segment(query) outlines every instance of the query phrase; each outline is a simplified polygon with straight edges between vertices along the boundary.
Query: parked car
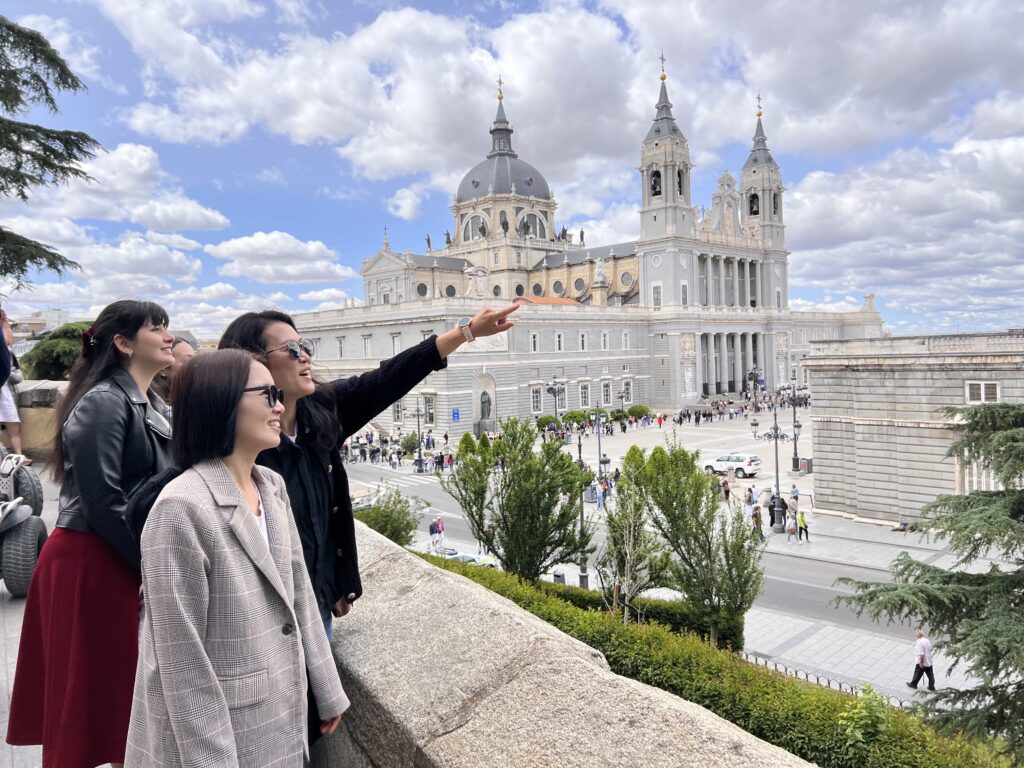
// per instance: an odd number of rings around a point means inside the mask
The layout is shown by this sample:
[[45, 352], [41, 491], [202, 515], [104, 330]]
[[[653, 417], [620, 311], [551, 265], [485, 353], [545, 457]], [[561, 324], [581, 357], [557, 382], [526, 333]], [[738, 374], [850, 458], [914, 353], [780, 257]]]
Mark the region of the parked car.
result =
[[704, 468], [706, 472], [717, 474], [726, 474], [732, 469], [736, 478], [754, 477], [761, 469], [761, 461], [759, 457], [751, 454], [731, 453], [722, 455], [717, 458], [706, 463]]
[[495, 558], [491, 556], [480, 555], [476, 555], [465, 553], [458, 553], [452, 558], [464, 563], [485, 567], [496, 568], [497, 564]]

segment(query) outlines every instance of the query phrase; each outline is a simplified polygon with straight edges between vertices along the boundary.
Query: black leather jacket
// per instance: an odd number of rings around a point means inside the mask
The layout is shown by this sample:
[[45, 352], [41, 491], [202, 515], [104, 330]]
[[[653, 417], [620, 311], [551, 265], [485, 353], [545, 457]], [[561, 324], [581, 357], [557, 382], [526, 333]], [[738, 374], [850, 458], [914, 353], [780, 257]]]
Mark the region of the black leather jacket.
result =
[[141, 560], [140, 545], [125, 516], [128, 496], [147, 479], [168, 465], [171, 427], [161, 412], [164, 407], [162, 402], [149, 403], [127, 371], [121, 371], [91, 388], [77, 403], [62, 428], [64, 452], [64, 476], [60, 491], [57, 527], [86, 532], [94, 532], [106, 541], [138, 572]]

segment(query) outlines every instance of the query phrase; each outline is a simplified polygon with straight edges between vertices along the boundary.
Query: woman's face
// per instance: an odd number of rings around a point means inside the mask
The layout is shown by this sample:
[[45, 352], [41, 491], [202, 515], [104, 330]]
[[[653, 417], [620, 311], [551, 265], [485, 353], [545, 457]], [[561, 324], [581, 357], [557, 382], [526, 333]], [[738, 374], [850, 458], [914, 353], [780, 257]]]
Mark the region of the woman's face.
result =
[[295, 329], [283, 322], [274, 322], [269, 324], [264, 331], [264, 338], [267, 366], [273, 377], [273, 382], [293, 401], [312, 394], [315, 390], [315, 384], [311, 375], [311, 358], [299, 347], [298, 358], [286, 345], [290, 342], [298, 343], [301, 337]]
[[280, 417], [284, 410], [284, 405], [275, 398], [272, 403], [268, 398], [268, 389], [274, 385], [274, 380], [266, 366], [255, 361], [251, 365], [248, 380], [238, 406], [235, 438], [236, 448], [243, 447], [247, 450], [260, 451], [277, 446], [280, 441]]
[[180, 342], [173, 347], [172, 353], [174, 361], [167, 373], [172, 377], [191, 360], [195, 357], [195, 351], [189, 342]]
[[147, 321], [139, 330], [134, 341], [130, 346], [132, 350], [131, 364], [147, 369], [161, 370], [173, 364], [174, 358], [172, 347], [174, 336], [162, 325], [155, 325]]

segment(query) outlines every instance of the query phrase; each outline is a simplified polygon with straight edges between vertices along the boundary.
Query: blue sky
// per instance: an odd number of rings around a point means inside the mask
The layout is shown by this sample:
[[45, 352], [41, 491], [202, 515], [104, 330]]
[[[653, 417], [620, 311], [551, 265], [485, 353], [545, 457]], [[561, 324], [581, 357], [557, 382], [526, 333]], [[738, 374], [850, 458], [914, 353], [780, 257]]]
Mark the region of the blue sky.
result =
[[995, 330], [1024, 324], [1024, 70], [1024, 11], [1006, 2], [697, 2], [423, 3], [411, 6], [371, 0], [350, 4], [303, 0], [17, 0], [5, 4], [4, 15], [45, 33], [89, 86], [89, 93], [60, 97], [61, 115], [31, 114], [28, 119], [89, 131], [106, 150], [87, 168], [97, 183], [37, 192], [27, 204], [0, 201], [0, 223], [52, 244], [84, 266], [80, 275], [38, 275], [34, 291], [7, 292], [12, 315], [58, 306], [87, 317], [113, 298], [148, 295], [165, 303], [175, 325], [212, 337], [239, 312], [273, 305], [293, 311], [334, 306], [362, 295], [359, 263], [378, 249], [386, 225], [393, 248], [422, 252], [427, 232], [437, 245], [451, 226], [449, 200], [460, 179], [489, 149], [497, 76], [501, 73], [517, 152], [545, 174], [559, 202], [558, 219], [596, 245], [635, 237], [639, 226], [636, 164], [658, 93], [659, 55], [664, 49], [674, 112], [696, 162], [693, 203], [706, 206], [723, 169], [738, 175], [754, 131], [755, 95], [762, 93], [769, 144], [784, 173], [793, 308], [853, 309], [871, 292], [894, 333]]

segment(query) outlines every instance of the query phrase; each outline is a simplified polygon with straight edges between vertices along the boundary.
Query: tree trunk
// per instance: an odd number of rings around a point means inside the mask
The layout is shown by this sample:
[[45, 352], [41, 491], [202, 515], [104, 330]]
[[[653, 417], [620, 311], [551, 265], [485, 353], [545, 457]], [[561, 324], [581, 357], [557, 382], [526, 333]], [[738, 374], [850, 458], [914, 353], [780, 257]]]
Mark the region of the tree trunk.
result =
[[713, 619], [710, 624], [710, 642], [716, 649], [718, 646], [718, 630], [719, 628], [717, 619]]

